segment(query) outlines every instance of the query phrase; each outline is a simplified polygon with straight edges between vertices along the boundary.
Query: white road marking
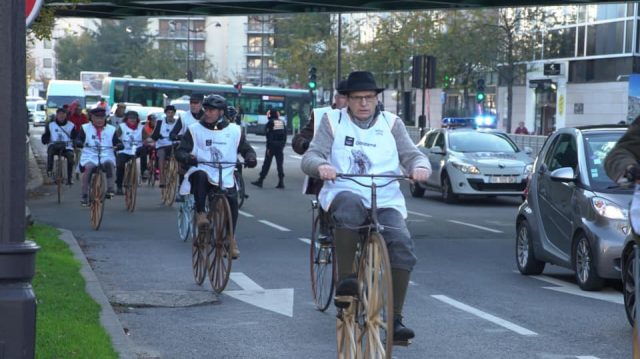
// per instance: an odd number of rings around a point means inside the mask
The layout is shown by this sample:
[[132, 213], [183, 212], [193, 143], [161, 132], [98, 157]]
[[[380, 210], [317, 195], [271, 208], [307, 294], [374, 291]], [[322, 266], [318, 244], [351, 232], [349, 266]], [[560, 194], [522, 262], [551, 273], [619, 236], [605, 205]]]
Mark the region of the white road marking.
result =
[[224, 294], [252, 305], [284, 315], [291, 317], [293, 316], [294, 288], [272, 289], [265, 289], [260, 286], [243, 273], [239, 272], [231, 272], [230, 279], [243, 289], [241, 290], [224, 291]]
[[304, 243], [308, 244], [306, 245], [311, 245], [311, 240], [306, 238], [297, 238]]
[[291, 230], [287, 228], [276, 224], [266, 220], [259, 220], [259, 222], [284, 232], [288, 232], [291, 231]]
[[414, 282], [410, 280], [409, 283], [409, 284], [413, 286], [417, 286], [418, 285]]
[[433, 216], [426, 214], [421, 213], [419, 212], [411, 211], [407, 210], [407, 213], [414, 215], [428, 218], [432, 218]]
[[594, 356], [578, 356], [575, 358], [580, 359], [599, 359], [598, 357]]
[[257, 159], [256, 157], [257, 161], [264, 161], [264, 157], [257, 157]]
[[289, 157], [296, 159], [302, 159], [302, 156], [296, 155], [289, 155]]
[[503, 231], [493, 229], [486, 227], [468, 223], [455, 220], [448, 220], [448, 222], [454, 223], [471, 227], [487, 231], [494, 233], [503, 233]]
[[242, 215], [249, 218], [253, 218], [255, 216], [251, 214], [240, 210], [237, 212]]
[[546, 289], [564, 293], [609, 302], [617, 304], [624, 304], [623, 295], [619, 292], [609, 288], [603, 290], [599, 292], [588, 292], [581, 289], [577, 284], [571, 283], [543, 275], [536, 276], [529, 276], [531, 277], [554, 285], [554, 287], [542, 287]]
[[510, 322], [460, 302], [448, 297], [444, 295], [430, 295], [434, 298], [452, 306], [459, 309], [474, 315], [491, 322], [497, 325], [501, 326], [518, 334], [526, 336], [537, 336], [538, 334], [534, 332]]

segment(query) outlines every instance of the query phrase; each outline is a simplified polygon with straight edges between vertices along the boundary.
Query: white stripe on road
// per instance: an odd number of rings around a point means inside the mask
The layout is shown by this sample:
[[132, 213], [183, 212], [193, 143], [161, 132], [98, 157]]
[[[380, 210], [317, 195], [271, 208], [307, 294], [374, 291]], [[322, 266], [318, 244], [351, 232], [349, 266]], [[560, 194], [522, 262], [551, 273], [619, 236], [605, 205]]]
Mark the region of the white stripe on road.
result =
[[594, 356], [578, 356], [575, 358], [580, 359], [599, 359], [598, 357]]
[[289, 155], [289, 157], [296, 159], [302, 159], [302, 156], [296, 155]]
[[279, 230], [282, 231], [287, 232], [292, 231], [289, 229], [281, 226], [266, 220], [259, 220], [259, 222]]
[[490, 314], [450, 298], [444, 295], [430, 295], [434, 298], [452, 306], [459, 309], [474, 315], [510, 330], [524, 336], [537, 336], [538, 334], [534, 332], [510, 322], [506, 320], [502, 319]]
[[432, 216], [430, 215], [417, 212], [407, 210], [407, 213], [414, 215], [428, 218], [432, 218]]
[[264, 161], [264, 157], [257, 157], [257, 161]]
[[545, 289], [551, 290], [563, 293], [609, 302], [617, 304], [624, 304], [624, 299], [621, 293], [612, 289], [604, 289], [599, 292], [588, 292], [580, 289], [578, 285], [560, 280], [544, 275], [540, 275], [536, 276], [530, 276], [530, 277], [555, 285], [555, 287], [542, 287]]
[[311, 240], [306, 238], [297, 238], [301, 241], [307, 244], [307, 245], [311, 245]]
[[468, 223], [455, 220], [448, 220], [448, 222], [454, 223], [471, 227], [487, 231], [494, 233], [503, 233], [502, 231], [493, 229], [486, 227]]
[[242, 215], [249, 218], [253, 218], [255, 216], [251, 214], [240, 210], [237, 212]]

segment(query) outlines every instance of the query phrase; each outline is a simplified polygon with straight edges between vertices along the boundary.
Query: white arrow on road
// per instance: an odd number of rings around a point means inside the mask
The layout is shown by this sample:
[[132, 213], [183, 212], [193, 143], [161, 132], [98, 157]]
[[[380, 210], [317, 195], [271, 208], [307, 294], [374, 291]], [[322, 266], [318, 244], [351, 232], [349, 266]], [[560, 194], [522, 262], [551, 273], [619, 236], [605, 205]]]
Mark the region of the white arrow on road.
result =
[[243, 289], [242, 290], [226, 291], [223, 293], [246, 303], [287, 316], [292, 317], [293, 315], [294, 288], [272, 289], [265, 289], [260, 286], [243, 273], [239, 272], [231, 272], [230, 279]]

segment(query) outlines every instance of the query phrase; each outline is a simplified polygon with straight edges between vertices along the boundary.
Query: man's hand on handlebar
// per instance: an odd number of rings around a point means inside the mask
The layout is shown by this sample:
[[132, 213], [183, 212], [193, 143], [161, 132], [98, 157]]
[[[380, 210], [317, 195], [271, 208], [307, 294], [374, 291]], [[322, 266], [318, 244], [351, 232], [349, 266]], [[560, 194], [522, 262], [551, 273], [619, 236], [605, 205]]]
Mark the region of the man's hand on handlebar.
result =
[[426, 182], [432, 172], [428, 169], [423, 167], [417, 167], [412, 170], [411, 175], [411, 179], [417, 182]]
[[332, 166], [328, 164], [323, 164], [318, 167], [319, 175], [320, 179], [323, 180], [330, 180], [332, 181], [336, 179], [337, 172], [336, 171], [335, 167]]

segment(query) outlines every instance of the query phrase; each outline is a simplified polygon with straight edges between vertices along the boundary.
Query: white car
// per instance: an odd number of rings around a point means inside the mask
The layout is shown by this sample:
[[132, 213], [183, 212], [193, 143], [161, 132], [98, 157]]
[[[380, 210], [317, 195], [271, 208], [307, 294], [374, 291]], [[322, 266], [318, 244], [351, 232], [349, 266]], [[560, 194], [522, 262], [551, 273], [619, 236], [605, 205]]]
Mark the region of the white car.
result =
[[27, 106], [28, 110], [31, 115], [30, 117], [33, 122], [33, 126], [43, 126], [47, 123], [46, 108], [46, 100], [37, 100], [35, 101], [27, 101]]
[[440, 191], [444, 202], [453, 203], [461, 196], [522, 196], [527, 183], [528, 176], [531, 172], [533, 160], [530, 156], [531, 149], [521, 150], [509, 137], [506, 133], [494, 130], [477, 130], [470, 128], [444, 128], [431, 130], [416, 145], [429, 159], [433, 172], [427, 182], [412, 184], [410, 189], [413, 197], [422, 197], [426, 189], [434, 189]]

